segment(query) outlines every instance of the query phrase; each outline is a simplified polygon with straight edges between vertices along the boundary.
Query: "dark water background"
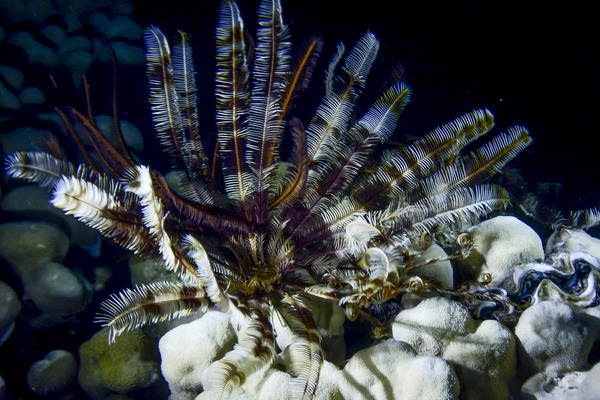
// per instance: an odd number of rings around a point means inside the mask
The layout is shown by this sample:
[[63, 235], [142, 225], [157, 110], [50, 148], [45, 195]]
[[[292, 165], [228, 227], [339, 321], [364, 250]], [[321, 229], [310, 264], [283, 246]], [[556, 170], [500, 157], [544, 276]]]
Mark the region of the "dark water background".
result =
[[[582, 2], [562, 3], [557, 7], [540, 2], [492, 1], [420, 1], [293, 0], [283, 1], [284, 19], [289, 24], [294, 45], [299, 45], [303, 39], [318, 34], [326, 41], [319, 72], [325, 68], [337, 43], [343, 40], [348, 50], [367, 29], [374, 33], [381, 42], [378, 64], [368, 83], [376, 86], [385, 80], [387, 68], [400, 61], [407, 71], [407, 82], [413, 90], [413, 100], [402, 117], [399, 132], [418, 136], [474, 108], [489, 108], [496, 117], [496, 129], [505, 129], [514, 124], [527, 126], [535, 143], [514, 162], [529, 182], [556, 182], [562, 185], [561, 208], [568, 210], [600, 205], [600, 177], [598, 128], [600, 53], [599, 11]], [[219, 1], [133, 1], [139, 22], [156, 25], [173, 36], [178, 28], [191, 34], [200, 84], [200, 93], [211, 93], [214, 46], [214, 29], [218, 16]], [[255, 32], [257, 1], [245, 0], [238, 3], [250, 32]], [[320, 87], [322, 80], [318, 75], [312, 85]], [[308, 103], [314, 105], [318, 97]]]

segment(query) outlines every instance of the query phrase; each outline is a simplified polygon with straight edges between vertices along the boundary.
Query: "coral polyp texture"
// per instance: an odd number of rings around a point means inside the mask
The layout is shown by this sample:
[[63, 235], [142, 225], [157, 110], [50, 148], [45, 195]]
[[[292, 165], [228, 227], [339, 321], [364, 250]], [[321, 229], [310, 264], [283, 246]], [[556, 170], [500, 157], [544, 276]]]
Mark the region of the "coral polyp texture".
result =
[[[159, 140], [176, 171], [169, 180], [149, 166], [137, 164], [122, 150], [101, 137], [87, 117], [73, 111], [73, 118], [88, 132], [100, 164], [76, 165], [46, 153], [14, 153], [8, 157], [7, 174], [53, 188], [51, 203], [136, 254], [158, 258], [180, 279], [140, 285], [112, 296], [103, 303], [97, 319], [110, 329], [107, 340], [114, 342], [120, 334], [144, 325], [213, 310], [227, 314], [235, 332], [235, 344], [211, 365], [210, 378], [203, 378], [213, 395], [226, 399], [254, 373], [281, 362], [280, 351], [285, 351], [293, 399], [312, 399], [318, 391], [321, 370], [333, 368], [325, 362], [322, 341], [323, 300], [342, 307], [348, 319], [369, 321], [378, 337], [391, 337], [394, 312], [401, 297], [431, 293], [459, 300], [477, 315], [511, 319], [516, 304], [508, 289], [489, 285], [494, 275], [482, 273], [477, 280], [457, 283], [432, 271], [432, 266], [471, 255], [479, 246], [469, 228], [491, 214], [502, 212], [509, 204], [509, 195], [503, 187], [487, 182], [532, 141], [526, 129], [517, 125], [486, 139], [495, 122], [491, 113], [484, 109], [471, 111], [404, 146], [387, 144], [411, 95], [398, 74], [391, 74], [388, 85], [359, 118], [357, 104], [379, 50], [378, 38], [367, 32], [348, 52], [341, 43], [326, 68], [324, 95], [310, 122], [294, 117], [294, 100], [309, 85], [323, 45], [319, 38], [311, 38], [294, 52], [279, 0], [265, 0], [260, 3], [255, 48], [246, 43], [243, 21], [235, 1], [223, 1], [216, 36], [216, 141], [200, 135], [214, 127], [200, 127], [189, 36], [182, 32], [172, 49], [159, 28], [151, 27], [145, 30], [147, 68], [152, 115]], [[411, 350], [402, 348], [408, 359], [415, 357]], [[285, 348], [279, 338], [290, 337]], [[514, 343], [504, 346], [514, 353]], [[475, 334], [475, 328], [460, 334]]]

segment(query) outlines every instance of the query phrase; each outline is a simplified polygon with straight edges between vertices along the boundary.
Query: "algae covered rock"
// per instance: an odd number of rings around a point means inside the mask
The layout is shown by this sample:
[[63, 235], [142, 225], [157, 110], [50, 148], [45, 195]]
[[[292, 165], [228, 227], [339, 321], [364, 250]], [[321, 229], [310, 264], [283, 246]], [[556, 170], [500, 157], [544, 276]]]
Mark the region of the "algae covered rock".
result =
[[16, 293], [9, 285], [2, 281], [0, 281], [0, 338], [5, 331], [11, 327], [21, 310], [21, 303]]
[[58, 262], [62, 262], [69, 248], [69, 240], [67, 236], [63, 231], [48, 223], [35, 221], [24, 221], [26, 222], [0, 224], [0, 257], [4, 258], [21, 278], [30, 273], [32, 269], [44, 263], [51, 261]]
[[509, 397], [515, 374], [516, 360], [515, 340], [510, 330], [498, 322], [490, 320], [482, 321], [474, 321], [468, 311], [458, 303], [441, 297], [424, 299], [417, 307], [399, 312], [393, 323], [392, 328], [394, 340], [405, 342], [411, 345], [418, 355], [440, 357], [452, 363], [461, 384], [461, 397], [472, 399], [505, 399]]
[[67, 268], [59, 263], [49, 262], [36, 267], [28, 277], [23, 279], [25, 291], [25, 297], [32, 300], [39, 309], [47, 313], [63, 315], [71, 315], [83, 310], [87, 306], [86, 291], [80, 280]]
[[54, 225], [63, 229], [68, 235], [72, 243], [82, 246], [93, 246], [97, 241], [98, 233], [81, 222], [71, 215], [67, 215], [61, 210], [51, 205], [49, 202], [51, 195], [47, 188], [31, 185], [24, 185], [12, 189], [4, 198], [2, 204], [2, 210], [17, 215], [22, 216], [28, 219], [34, 218]]
[[27, 382], [32, 391], [42, 398], [55, 399], [75, 399], [77, 395], [77, 358], [66, 350], [53, 350], [46, 355], [43, 359], [33, 364], [30, 368], [27, 375]]
[[160, 373], [158, 352], [156, 342], [142, 330], [138, 329], [120, 335], [112, 345], [108, 343], [108, 329], [104, 328], [93, 336], [90, 340], [82, 344], [79, 352], [81, 364], [78, 375], [79, 383], [89, 396], [96, 399], [102, 399], [114, 394], [125, 394], [147, 399], [165, 399], [168, 395], [165, 383]]

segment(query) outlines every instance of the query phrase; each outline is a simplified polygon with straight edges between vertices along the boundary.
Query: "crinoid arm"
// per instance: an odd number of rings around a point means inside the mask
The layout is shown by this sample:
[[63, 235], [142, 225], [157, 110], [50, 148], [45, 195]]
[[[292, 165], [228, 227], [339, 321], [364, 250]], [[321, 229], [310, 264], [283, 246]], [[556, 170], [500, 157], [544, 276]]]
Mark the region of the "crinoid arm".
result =
[[294, 296], [287, 295], [282, 300], [281, 307], [276, 308], [289, 328], [292, 332], [294, 339], [289, 349], [291, 362], [290, 369], [294, 377], [292, 391], [294, 398], [305, 400], [311, 400], [315, 392], [319, 378], [321, 366], [323, 361], [323, 355], [321, 349], [321, 338], [311, 312], [298, 295]]
[[186, 192], [193, 200], [209, 204], [214, 201], [212, 189], [208, 184], [209, 173], [208, 166], [208, 159], [205, 153], [199, 132], [194, 66], [192, 60], [191, 48], [188, 37], [185, 33], [180, 32], [177, 44], [171, 49], [163, 33], [157, 28], [153, 26], [145, 30], [147, 70], [153, 119], [159, 140], [165, 151], [170, 156], [173, 166], [184, 168], [186, 179], [188, 184]]
[[247, 322], [247, 315], [238, 308], [234, 301], [230, 299], [226, 293], [221, 288], [217, 279], [217, 276], [213, 270], [213, 265], [210, 260], [206, 251], [199, 241], [191, 235], [186, 235], [182, 241], [182, 245], [187, 251], [187, 256], [193, 260], [197, 268], [197, 275], [206, 291], [207, 295], [211, 302], [223, 312], [227, 313], [230, 317], [234, 326], [244, 326]]
[[178, 274], [183, 280], [192, 281], [197, 281], [196, 270], [182, 255], [165, 228], [165, 210], [163, 204], [154, 191], [152, 179], [149, 168], [142, 166], [138, 166], [126, 172], [125, 178], [125, 190], [136, 195], [140, 204], [143, 217], [142, 221], [157, 245], [160, 253], [168, 269]]
[[273, 330], [268, 318], [268, 310], [252, 301], [246, 304], [250, 307], [245, 311], [247, 318], [244, 324], [238, 328], [240, 330], [238, 342], [234, 348], [218, 361], [216, 366], [212, 371], [211, 379], [220, 393], [220, 399], [226, 399], [233, 389], [243, 384], [248, 376], [262, 368], [271, 364], [276, 354]]
[[207, 311], [214, 305], [208, 299], [204, 290], [200, 287], [178, 282], [159, 282], [146, 285], [139, 285], [133, 289], [126, 289], [118, 294], [114, 294], [100, 305], [101, 310], [97, 316], [96, 321], [102, 324], [110, 329], [109, 342], [114, 342], [117, 336], [126, 331], [138, 328], [149, 323], [156, 323], [194, 314], [199, 311]]
[[147, 230], [143, 225], [139, 207], [134, 196], [126, 192], [122, 184], [83, 165], [76, 168], [70, 163], [55, 158], [45, 153], [14, 153], [8, 157], [6, 170], [8, 175], [18, 178], [22, 178], [41, 185], [53, 187], [51, 204], [74, 216], [91, 227], [98, 230], [101, 234], [128, 249], [145, 254], [154, 254], [157, 249]]
[[6, 160], [6, 174], [14, 178], [24, 179], [37, 184], [43, 187], [50, 187], [63, 176], [71, 176], [76, 175], [76, 169], [71, 163], [58, 159], [47, 153], [35, 152], [17, 152], [8, 156]]
[[[216, 38], [217, 42], [216, 103], [216, 119], [218, 134], [218, 153], [221, 159], [222, 172], [224, 179], [225, 192], [237, 208], [247, 209], [247, 197], [252, 186], [252, 176], [246, 160], [246, 151], [248, 135], [247, 123], [250, 104], [249, 69], [246, 57], [246, 46], [244, 40], [244, 24], [237, 6], [233, 1], [224, 1], [221, 6], [220, 15]], [[213, 168], [213, 177], [216, 177], [216, 168]]]
[[564, 222], [564, 226], [573, 228], [586, 229], [596, 226], [600, 224], [600, 208], [597, 207], [587, 209], [575, 211], [571, 211], [567, 221]]

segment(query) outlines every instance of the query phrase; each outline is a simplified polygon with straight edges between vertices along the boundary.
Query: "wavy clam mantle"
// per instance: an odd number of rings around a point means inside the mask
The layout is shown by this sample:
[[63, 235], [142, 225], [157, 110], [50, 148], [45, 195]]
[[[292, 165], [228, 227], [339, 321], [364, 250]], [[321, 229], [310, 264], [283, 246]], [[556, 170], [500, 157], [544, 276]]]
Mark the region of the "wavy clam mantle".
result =
[[[96, 152], [117, 179], [90, 165], [75, 165], [45, 153], [16, 153], [8, 157], [8, 175], [53, 187], [52, 203], [134, 253], [162, 258], [166, 268], [178, 274], [181, 282], [159, 282], [123, 291], [104, 302], [98, 319], [110, 328], [112, 342], [122, 332], [147, 324], [214, 309], [229, 314], [240, 333], [237, 346], [218, 361], [214, 379], [223, 399], [251, 373], [275, 361], [278, 352], [272, 320], [277, 317], [295, 338], [288, 349], [296, 399], [310, 399], [315, 393], [323, 360], [318, 329], [309, 304], [311, 296], [342, 304], [349, 320], [366, 319], [379, 328], [386, 327], [385, 303], [403, 294], [433, 291], [463, 299], [471, 306], [492, 300], [508, 313], [513, 305], [502, 291], [487, 291], [484, 283], [448, 289], [432, 278], [418, 277], [416, 270], [439, 259], [413, 260], [436, 240], [452, 258], [464, 257], [473, 245], [465, 230], [472, 222], [507, 207], [510, 197], [502, 187], [485, 182], [532, 142], [526, 129], [516, 126], [496, 135], [474, 151], [464, 154], [463, 149], [489, 132], [495, 123], [488, 110], [474, 110], [436, 129], [402, 148], [390, 146], [378, 151], [392, 135], [411, 92], [393, 73], [387, 87], [358, 120], [354, 117], [357, 102], [380, 47], [375, 35], [367, 32], [349, 52], [341, 44], [327, 67], [323, 98], [310, 122], [293, 117], [294, 98], [307, 87], [323, 46], [320, 38], [309, 39], [292, 58], [292, 46], [279, 1], [263, 0], [259, 9], [259, 25], [254, 50], [245, 42], [243, 22], [235, 2], [224, 0], [217, 30], [216, 123], [218, 136], [213, 149], [207, 150], [208, 141], [200, 135], [190, 40], [183, 32], [172, 50], [158, 27], [145, 30], [151, 109], [159, 140], [178, 171], [178, 187], [170, 187], [160, 172], [136, 163], [95, 134]], [[285, 136], [291, 145], [289, 151], [280, 151]], [[74, 115], [92, 131], [84, 116]], [[442, 235], [431, 235], [441, 226], [445, 227]]]

